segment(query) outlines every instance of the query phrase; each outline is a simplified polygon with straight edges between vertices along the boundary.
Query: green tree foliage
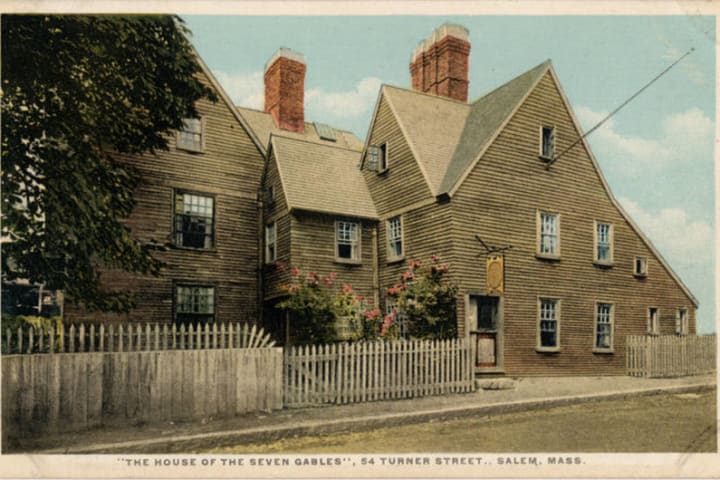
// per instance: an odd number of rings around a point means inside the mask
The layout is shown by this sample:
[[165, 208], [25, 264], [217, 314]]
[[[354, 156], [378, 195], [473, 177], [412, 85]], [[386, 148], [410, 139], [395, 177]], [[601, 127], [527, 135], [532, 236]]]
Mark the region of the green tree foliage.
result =
[[150, 154], [167, 148], [167, 134], [183, 125], [181, 119], [196, 116], [194, 103], [203, 96], [215, 100], [213, 92], [194, 77], [199, 71], [181, 19], [170, 16], [80, 16], [3, 15], [1, 20], [2, 36], [2, 244], [3, 274], [7, 278], [25, 278], [65, 292], [67, 296], [91, 309], [124, 311], [132, 307], [132, 299], [126, 292], [102, 290], [98, 279], [103, 268], [118, 269], [145, 274], [157, 274], [162, 264], [152, 256], [152, 244], [140, 244], [121, 221], [134, 210], [133, 192], [141, 180], [136, 171], [119, 161], [121, 154]]
[[298, 268], [292, 268], [291, 272], [293, 279], [293, 283], [283, 286], [289, 295], [275, 307], [289, 311], [291, 315], [290, 319], [293, 342], [300, 345], [313, 344], [322, 344], [331, 343], [337, 340], [335, 326], [336, 311], [331, 287], [335, 276], [319, 278], [314, 271], [307, 275], [302, 274]]
[[395, 309], [386, 316], [381, 327], [381, 336], [390, 338], [398, 332], [398, 315], [405, 315], [408, 333], [411, 337], [429, 339], [438, 339], [455, 338], [457, 334], [456, 313], [456, 300], [457, 288], [444, 277], [448, 272], [448, 266], [440, 263], [440, 259], [433, 255], [427, 263], [416, 260], [410, 261], [410, 269], [402, 274], [399, 283], [388, 289], [388, 296], [395, 300]]

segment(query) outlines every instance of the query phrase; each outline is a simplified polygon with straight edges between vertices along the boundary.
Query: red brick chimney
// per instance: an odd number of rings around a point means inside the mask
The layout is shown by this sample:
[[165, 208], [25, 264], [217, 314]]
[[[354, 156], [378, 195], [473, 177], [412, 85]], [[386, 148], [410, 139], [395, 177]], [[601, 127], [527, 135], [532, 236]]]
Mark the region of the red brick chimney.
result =
[[271, 114], [276, 124], [279, 128], [301, 133], [304, 131], [304, 82], [306, 70], [305, 59], [303, 55], [288, 49], [282, 48], [275, 52], [266, 65], [264, 76], [265, 90], [265, 111]]
[[424, 92], [443, 96], [464, 102], [467, 102], [469, 79], [469, 54], [470, 50], [469, 33], [465, 27], [454, 24], [444, 24], [437, 29], [413, 51], [410, 69], [413, 89]]

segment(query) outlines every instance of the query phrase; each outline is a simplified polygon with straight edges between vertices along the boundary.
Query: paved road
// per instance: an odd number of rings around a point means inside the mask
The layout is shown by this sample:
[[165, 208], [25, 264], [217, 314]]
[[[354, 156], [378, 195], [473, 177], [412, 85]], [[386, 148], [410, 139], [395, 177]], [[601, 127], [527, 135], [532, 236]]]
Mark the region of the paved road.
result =
[[419, 424], [377, 429], [364, 432], [294, 438], [272, 442], [202, 450], [209, 453], [332, 453], [483, 452], [715, 452], [717, 448], [715, 410], [715, 392], [707, 391], [699, 393], [690, 393], [621, 399], [557, 407], [549, 409], [447, 421], [435, 421]]

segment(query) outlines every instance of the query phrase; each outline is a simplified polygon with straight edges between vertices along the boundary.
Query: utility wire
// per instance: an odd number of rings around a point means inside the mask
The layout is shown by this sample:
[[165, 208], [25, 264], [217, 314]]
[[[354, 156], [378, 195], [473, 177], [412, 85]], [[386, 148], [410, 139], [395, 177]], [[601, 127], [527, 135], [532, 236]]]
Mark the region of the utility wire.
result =
[[550, 166], [574, 147], [589, 135], [601, 126], [611, 117], [619, 111], [650, 86], [686, 57], [696, 50], [693, 47], [645, 85], [610, 113], [567, 148], [547, 163], [546, 168], [549, 171]]

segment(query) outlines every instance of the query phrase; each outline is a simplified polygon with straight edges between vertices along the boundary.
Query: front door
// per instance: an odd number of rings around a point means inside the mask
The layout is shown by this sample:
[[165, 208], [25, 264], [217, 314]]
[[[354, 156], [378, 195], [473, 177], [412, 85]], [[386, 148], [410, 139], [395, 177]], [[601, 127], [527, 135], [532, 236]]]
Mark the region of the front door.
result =
[[476, 343], [476, 366], [481, 368], [486, 367], [497, 367], [499, 354], [500, 304], [500, 297], [496, 296], [470, 296], [470, 322], [471, 334], [474, 338]]

